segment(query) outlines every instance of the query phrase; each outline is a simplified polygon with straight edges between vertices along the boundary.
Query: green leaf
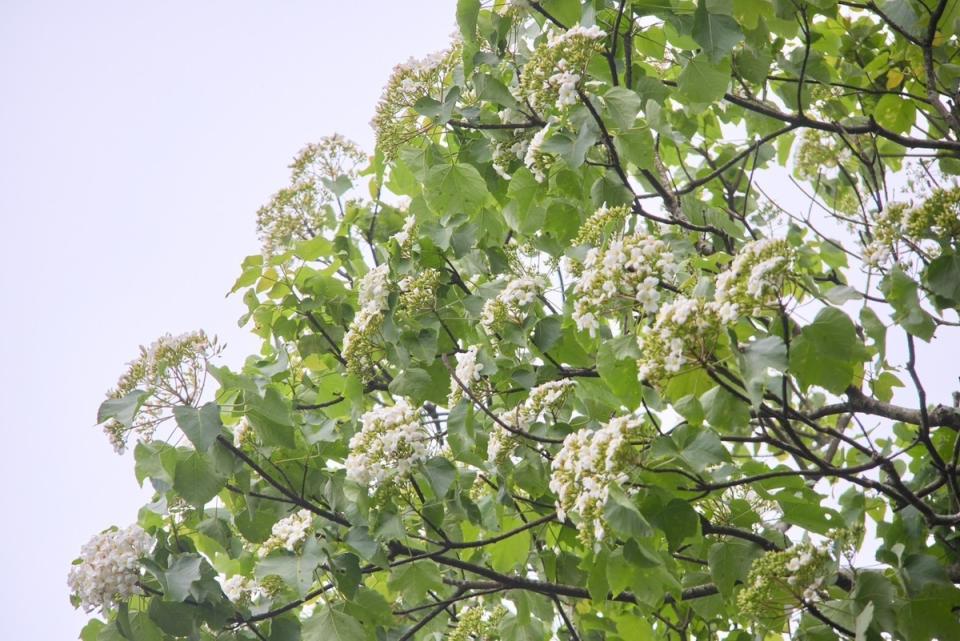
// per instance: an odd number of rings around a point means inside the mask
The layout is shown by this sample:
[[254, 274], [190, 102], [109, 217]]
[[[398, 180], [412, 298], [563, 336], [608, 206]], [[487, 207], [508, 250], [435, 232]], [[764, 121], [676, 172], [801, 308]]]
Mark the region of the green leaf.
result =
[[200, 612], [195, 604], [151, 599], [148, 611], [151, 618], [165, 633], [177, 636], [187, 636], [199, 630], [198, 616]]
[[632, 128], [637, 116], [643, 105], [640, 97], [635, 92], [623, 87], [613, 87], [604, 94], [603, 98], [612, 121], [619, 130], [628, 130]]
[[604, 508], [604, 515], [608, 523], [615, 533], [622, 537], [632, 537], [639, 538], [648, 537], [653, 534], [652, 528], [631, 500], [622, 490], [615, 486], [611, 486], [606, 504]]
[[899, 266], [895, 266], [881, 281], [879, 287], [884, 296], [894, 309], [893, 321], [915, 336], [929, 342], [933, 335], [936, 328], [936, 324], [930, 315], [921, 307], [918, 295], [918, 285]]
[[641, 169], [646, 169], [652, 171], [656, 170], [654, 147], [654, 137], [648, 127], [638, 127], [623, 131], [615, 135], [614, 140], [616, 146], [623, 159], [634, 164]]
[[408, 368], [399, 374], [388, 386], [389, 390], [392, 394], [408, 397], [419, 403], [430, 397], [434, 386], [433, 379], [427, 371], [419, 368]]
[[702, 48], [712, 63], [716, 63], [729, 54], [737, 44], [743, 40], [743, 34], [737, 22], [730, 16], [711, 13], [707, 10], [707, 3], [703, 0], [699, 0], [694, 16], [692, 37]]
[[[530, 552], [531, 538], [529, 530], [524, 530], [516, 534], [493, 544], [488, 547], [492, 567], [499, 572], [506, 573], [522, 568], [525, 564]], [[504, 521], [501, 529], [506, 530], [523, 525], [519, 521]]]
[[929, 263], [924, 275], [924, 284], [935, 294], [952, 302], [954, 306], [960, 305], [960, 254], [952, 252], [945, 252]]
[[631, 409], [637, 407], [640, 403], [642, 395], [642, 387], [638, 379], [638, 373], [635, 355], [630, 352], [635, 351], [636, 343], [632, 337], [622, 337], [627, 340], [616, 339], [602, 343], [597, 354], [597, 369], [601, 379], [626, 407]]
[[199, 409], [187, 406], [175, 407], [173, 411], [177, 424], [199, 452], [207, 452], [216, 440], [222, 428], [219, 406], [215, 403], [207, 403]]
[[292, 449], [296, 444], [291, 402], [272, 385], [267, 387], [262, 398], [254, 394], [247, 394], [246, 399], [248, 407], [247, 415], [262, 443], [268, 446], [278, 446]]
[[368, 636], [364, 629], [355, 618], [330, 606], [325, 606], [319, 612], [315, 612], [312, 617], [302, 624], [302, 641], [366, 641]]
[[699, 531], [699, 517], [687, 501], [680, 499], [671, 499], [665, 493], [657, 492], [649, 492], [640, 507], [641, 512], [650, 524], [664, 532], [670, 548], [673, 551], [690, 538], [696, 537]]
[[145, 400], [150, 396], [149, 392], [138, 390], [133, 390], [120, 399], [109, 399], [103, 402], [98, 409], [97, 422], [102, 423], [113, 418], [128, 428], [132, 427], [134, 417]]
[[730, 77], [730, 66], [729, 61], [722, 61], [718, 63], [712, 63], [705, 54], [699, 54], [686, 65], [679, 78], [678, 86], [681, 93], [694, 104], [709, 104], [722, 98], [727, 90]]
[[226, 481], [209, 458], [197, 451], [192, 451], [177, 462], [174, 475], [173, 489], [186, 501], [199, 507], [203, 506], [217, 495], [224, 486]]
[[781, 338], [776, 336], [769, 336], [748, 344], [740, 356], [741, 373], [746, 384], [746, 390], [752, 402], [754, 407], [758, 407], [765, 391], [771, 383], [775, 383], [780, 377], [772, 378], [768, 373], [768, 369], [773, 369], [779, 372], [784, 372], [788, 367], [786, 346]]
[[456, 14], [457, 22], [461, 35], [466, 42], [472, 42], [476, 41], [477, 22], [480, 6], [480, 0], [457, 0]]
[[885, 94], [880, 98], [874, 110], [873, 117], [879, 125], [896, 133], [906, 133], [912, 128], [916, 117], [916, 105], [914, 100], [891, 94]]
[[818, 385], [835, 394], [841, 394], [853, 381], [857, 366], [869, 356], [856, 333], [855, 326], [846, 314], [836, 308], [828, 307], [818, 313], [813, 323], [803, 328], [800, 336], [793, 341], [790, 350], [790, 370], [794, 373], [804, 389], [812, 385]]
[[737, 540], [729, 540], [716, 543], [710, 547], [708, 554], [708, 563], [711, 577], [723, 596], [728, 597], [732, 594], [735, 583], [739, 581], [745, 581], [753, 560], [763, 553], [762, 548], [749, 542]]
[[314, 582], [314, 571], [322, 560], [323, 551], [316, 539], [311, 536], [306, 539], [299, 554], [294, 554], [286, 551], [273, 553], [258, 562], [255, 571], [257, 578], [263, 578], [274, 575], [279, 576], [283, 581], [297, 592], [300, 597], [305, 596]]
[[424, 186], [424, 197], [429, 207], [444, 220], [458, 213], [473, 214], [478, 212], [489, 196], [485, 181], [475, 167], [467, 164], [436, 165], [428, 171]]
[[440, 571], [436, 563], [426, 560], [420, 560], [397, 567], [392, 571], [388, 581], [388, 586], [391, 590], [400, 591], [409, 602], [420, 602], [430, 590], [438, 591], [443, 589], [443, 585]]
[[201, 579], [201, 566], [203, 559], [199, 554], [183, 554], [173, 558], [164, 574], [164, 597], [169, 600], [183, 602], [191, 595], [191, 587]]
[[443, 498], [456, 479], [457, 473], [456, 467], [446, 458], [437, 456], [427, 460], [424, 464], [424, 471], [428, 478], [431, 486], [438, 498]]

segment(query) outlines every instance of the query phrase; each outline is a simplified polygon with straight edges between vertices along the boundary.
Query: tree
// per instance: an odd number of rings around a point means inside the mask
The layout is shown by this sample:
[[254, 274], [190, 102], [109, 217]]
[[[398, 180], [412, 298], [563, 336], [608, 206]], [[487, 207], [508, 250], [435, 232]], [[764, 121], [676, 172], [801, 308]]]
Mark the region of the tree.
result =
[[[927, 395], [932, 370], [917, 358], [917, 345], [956, 332], [960, 287], [960, 143], [958, 3], [941, 0], [868, 2], [576, 0], [457, 2], [459, 35], [448, 51], [397, 66], [376, 109], [377, 148], [373, 158], [337, 135], [303, 149], [292, 166], [291, 183], [257, 214], [264, 253], [246, 258], [235, 286], [249, 309], [242, 320], [264, 343], [238, 372], [215, 364], [219, 346], [203, 332], [164, 338], [140, 352], [97, 416], [118, 451], [133, 445], [137, 479], [156, 491], [131, 527], [94, 536], [69, 575], [74, 604], [99, 614], [82, 632], [83, 640], [228, 639], [290, 640], [529, 639], [959, 639], [960, 411]], [[809, 197], [806, 203], [777, 203], [763, 188], [788, 172]], [[185, 439], [154, 439], [158, 425], [170, 421]], [[201, 394], [208, 375], [217, 383], [214, 401]]]

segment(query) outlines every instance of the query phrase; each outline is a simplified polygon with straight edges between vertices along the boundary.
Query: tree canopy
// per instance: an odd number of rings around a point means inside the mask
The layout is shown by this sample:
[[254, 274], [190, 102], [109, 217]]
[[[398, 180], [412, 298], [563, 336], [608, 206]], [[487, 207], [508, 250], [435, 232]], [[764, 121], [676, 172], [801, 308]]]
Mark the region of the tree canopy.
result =
[[[960, 44], [957, 0], [530, 0], [456, 3], [457, 34], [448, 50], [396, 66], [375, 109], [373, 156], [338, 135], [305, 147], [292, 163], [290, 181], [256, 215], [263, 253], [245, 258], [233, 290], [247, 306], [241, 322], [263, 342], [239, 370], [220, 365], [218, 341], [204, 332], [162, 337], [139, 353], [100, 408], [98, 419], [117, 452], [132, 448], [137, 481], [155, 490], [130, 527], [105, 530], [86, 543], [68, 578], [74, 605], [97, 614], [80, 634], [83, 641], [237, 640], [286, 641], [761, 639], [960, 639], [960, 413], [951, 399], [928, 396], [929, 381], [953, 367], [919, 360], [917, 346], [957, 332], [960, 300]], [[783, 203], [770, 188], [772, 180], [793, 180], [804, 201]]]

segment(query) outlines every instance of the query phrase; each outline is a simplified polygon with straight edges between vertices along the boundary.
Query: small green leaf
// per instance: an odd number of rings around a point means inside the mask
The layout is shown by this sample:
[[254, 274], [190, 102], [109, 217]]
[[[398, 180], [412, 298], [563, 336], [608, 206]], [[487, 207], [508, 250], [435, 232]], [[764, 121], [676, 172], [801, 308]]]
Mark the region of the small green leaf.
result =
[[466, 42], [472, 42], [476, 41], [477, 22], [480, 6], [480, 0], [457, 0], [456, 14], [457, 22], [461, 35]]
[[145, 400], [150, 396], [149, 392], [138, 390], [133, 390], [120, 399], [108, 399], [101, 404], [98, 411], [97, 422], [102, 423], [111, 418], [115, 419], [123, 425], [128, 428], [132, 427], [134, 417]]
[[924, 283], [933, 293], [952, 302], [954, 306], [960, 305], [960, 254], [952, 252], [945, 252], [930, 262], [924, 275]]
[[781, 372], [785, 371], [787, 367], [787, 351], [782, 339], [776, 336], [769, 336], [748, 344], [740, 356], [740, 365], [747, 392], [755, 408], [759, 406], [765, 390], [780, 377], [771, 377], [768, 373], [769, 368]]
[[191, 588], [193, 584], [201, 579], [201, 566], [203, 559], [199, 554], [183, 554], [173, 558], [164, 574], [164, 582], [165, 586], [164, 595], [166, 599], [179, 602], [184, 602], [191, 593]]
[[918, 295], [918, 285], [899, 266], [895, 266], [881, 281], [879, 287], [884, 296], [894, 309], [893, 321], [915, 336], [929, 342], [933, 335], [936, 328], [936, 324], [930, 315], [921, 307]]
[[456, 479], [457, 473], [456, 467], [446, 458], [437, 456], [427, 460], [424, 464], [424, 471], [428, 478], [431, 486], [438, 498], [443, 498]]

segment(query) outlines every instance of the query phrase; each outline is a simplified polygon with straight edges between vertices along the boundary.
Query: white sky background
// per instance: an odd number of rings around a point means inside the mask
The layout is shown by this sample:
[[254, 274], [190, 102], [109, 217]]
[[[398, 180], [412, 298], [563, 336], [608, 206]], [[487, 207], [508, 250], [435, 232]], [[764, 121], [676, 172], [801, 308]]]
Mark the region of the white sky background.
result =
[[[162, 333], [204, 329], [229, 343], [224, 361], [237, 366], [257, 343], [235, 324], [244, 309], [239, 297], [224, 298], [245, 255], [258, 252], [253, 213], [288, 180], [287, 165], [301, 145], [337, 131], [372, 149], [368, 119], [393, 64], [445, 47], [453, 27], [454, 0], [355, 0], [151, 2], [0, 0], [0, 311], [0, 403], [6, 448], [0, 470], [3, 512], [0, 518], [0, 601], [5, 612], [5, 639], [74, 639], [87, 618], [69, 607], [65, 582], [69, 564], [89, 536], [111, 524], [131, 524], [147, 495], [137, 489], [131, 456], [118, 457], [94, 424], [97, 407], [137, 348]], [[957, 387], [958, 331], [940, 331], [946, 337], [929, 346], [919, 342], [921, 371], [933, 372], [928, 388], [930, 402], [949, 402], [949, 392]], [[809, 202], [781, 180], [764, 179], [764, 188], [804, 214]], [[891, 332], [889, 352], [902, 356], [902, 332]], [[898, 392], [898, 402], [916, 406], [912, 388]]]
[[118, 457], [94, 423], [97, 407], [137, 348], [162, 333], [202, 328], [227, 340], [227, 363], [238, 364], [257, 344], [235, 325], [244, 308], [239, 296], [225, 298], [244, 256], [257, 252], [254, 211], [287, 182], [289, 161], [305, 143], [337, 131], [372, 149], [373, 136], [367, 123], [393, 64], [445, 47], [454, 28], [454, 0], [246, 1], [71, 1], [1, 0], [0, 5], [0, 224], [0, 403], [5, 446], [0, 471], [0, 567], [5, 639], [74, 639], [87, 618], [70, 607], [65, 582], [70, 563], [89, 536], [112, 524], [129, 525], [145, 499], [134, 480], [132, 456]]

